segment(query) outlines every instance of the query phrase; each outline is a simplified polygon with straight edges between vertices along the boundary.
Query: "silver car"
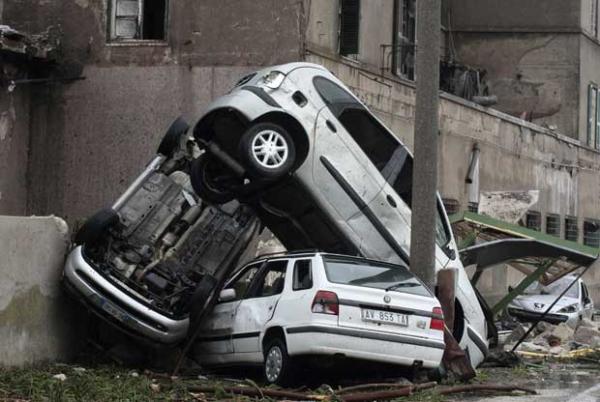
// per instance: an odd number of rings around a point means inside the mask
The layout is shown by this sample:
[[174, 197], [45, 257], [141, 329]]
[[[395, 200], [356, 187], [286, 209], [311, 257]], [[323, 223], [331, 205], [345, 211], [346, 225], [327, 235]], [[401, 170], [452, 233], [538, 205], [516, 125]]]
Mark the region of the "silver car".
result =
[[215, 293], [237, 265], [238, 259], [259, 229], [259, 223], [251, 209], [234, 201], [218, 207], [204, 203], [194, 192], [190, 184], [189, 165], [200, 152], [187, 132], [189, 126], [181, 120], [176, 120], [160, 143], [157, 155], [140, 175], [111, 207], [101, 210], [87, 220], [76, 236], [75, 244], [66, 261], [63, 281], [68, 290], [102, 318], [137, 338], [154, 343], [173, 344], [187, 337], [190, 320], [199, 319], [216, 299]]
[[[365, 106], [343, 83], [322, 66], [306, 63], [293, 63], [266, 69], [242, 78], [231, 92], [213, 102], [194, 128], [197, 144], [207, 152], [195, 161], [191, 169], [192, 187], [204, 199], [217, 204], [236, 198], [254, 207], [262, 222], [268, 226], [288, 249], [316, 248], [328, 252], [362, 256], [393, 263], [408, 263], [412, 192], [412, 154]], [[483, 360], [487, 352], [487, 323], [478, 298], [458, 257], [457, 249], [443, 205], [438, 201], [436, 268], [453, 267], [459, 271], [456, 305], [455, 335], [461, 346], [467, 350], [474, 367]]]
[[593, 301], [591, 299], [587, 287], [582, 279], [577, 279], [577, 275], [568, 275], [546, 286], [537, 281], [534, 282], [526, 288], [522, 295], [517, 296], [508, 306], [508, 314], [514, 317], [521, 321], [536, 321], [541, 318], [543, 314], [556, 300], [566, 289], [566, 292], [543, 318], [544, 321], [556, 324], [563, 322], [575, 327], [582, 318], [591, 319], [594, 309]]

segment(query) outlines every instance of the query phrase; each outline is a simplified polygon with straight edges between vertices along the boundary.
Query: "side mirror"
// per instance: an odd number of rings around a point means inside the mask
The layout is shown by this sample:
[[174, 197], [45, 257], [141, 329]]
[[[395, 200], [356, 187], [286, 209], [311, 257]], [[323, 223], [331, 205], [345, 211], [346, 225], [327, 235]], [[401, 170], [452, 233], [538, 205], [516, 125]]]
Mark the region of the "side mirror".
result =
[[512, 286], [508, 286], [508, 292], [512, 292], [514, 289]]
[[236, 299], [236, 294], [235, 289], [225, 289], [220, 292], [219, 297], [219, 302], [226, 302], [231, 301]]
[[587, 305], [591, 303], [591, 299], [589, 297], [585, 297], [583, 301], [585, 305]]

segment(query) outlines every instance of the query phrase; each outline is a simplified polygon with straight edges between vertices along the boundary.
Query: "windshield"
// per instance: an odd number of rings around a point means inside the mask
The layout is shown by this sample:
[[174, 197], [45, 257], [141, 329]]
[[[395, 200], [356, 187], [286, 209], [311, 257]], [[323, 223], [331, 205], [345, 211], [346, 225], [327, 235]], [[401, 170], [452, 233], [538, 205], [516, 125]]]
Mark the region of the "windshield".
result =
[[[553, 295], [557, 296], [561, 294], [573, 281], [572, 279], [568, 279], [564, 278], [554, 282], [552, 284], [545, 286], [538, 282], [534, 282], [527, 287], [523, 293], [523, 294], [528, 295]], [[577, 283], [574, 283], [564, 295], [566, 297], [579, 298], [579, 287]]]
[[324, 260], [327, 278], [330, 282], [334, 283], [381, 289], [386, 289], [397, 292], [413, 294], [423, 296], [432, 296], [429, 291], [405, 266], [367, 261], [340, 258], [330, 257], [326, 257]]

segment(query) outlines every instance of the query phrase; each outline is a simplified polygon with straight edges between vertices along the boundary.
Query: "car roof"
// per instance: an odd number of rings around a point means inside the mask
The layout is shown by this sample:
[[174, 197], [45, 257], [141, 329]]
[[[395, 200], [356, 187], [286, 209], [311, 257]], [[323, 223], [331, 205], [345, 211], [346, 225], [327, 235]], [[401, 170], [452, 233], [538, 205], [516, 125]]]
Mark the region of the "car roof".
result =
[[247, 265], [266, 260], [270, 260], [288, 258], [311, 257], [317, 256], [326, 257], [334, 257], [359, 261], [373, 262], [379, 264], [391, 265], [404, 267], [408, 269], [407, 264], [390, 263], [385, 261], [377, 260], [360, 256], [356, 256], [332, 253], [315, 250], [298, 250], [296, 251], [283, 251], [264, 254], [258, 256], [244, 265]]

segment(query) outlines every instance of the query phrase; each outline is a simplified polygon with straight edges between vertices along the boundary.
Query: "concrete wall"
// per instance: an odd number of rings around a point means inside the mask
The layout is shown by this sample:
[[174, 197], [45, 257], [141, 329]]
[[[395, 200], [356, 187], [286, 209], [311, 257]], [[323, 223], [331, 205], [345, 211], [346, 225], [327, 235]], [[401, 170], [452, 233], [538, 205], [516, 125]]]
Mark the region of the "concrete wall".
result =
[[71, 310], [72, 301], [64, 297], [59, 283], [68, 243], [68, 228], [63, 220], [53, 217], [35, 217], [31, 218], [0, 216], [0, 270], [2, 277], [0, 284], [0, 366], [20, 366], [51, 361], [66, 361], [77, 351], [77, 345], [84, 341], [78, 326], [79, 320], [74, 320]]
[[490, 93], [498, 96], [498, 104], [494, 105], [496, 109], [515, 116], [528, 112], [537, 124], [556, 127], [560, 132], [575, 138], [581, 138], [580, 122], [578, 114], [580, 97], [579, 82], [580, 65], [579, 58], [579, 34], [532, 33], [522, 33], [517, 35], [504, 33], [480, 33], [464, 32], [455, 34], [457, 57], [460, 62], [486, 70], [486, 79], [489, 85]]
[[[27, 195], [27, 174], [29, 139], [29, 119], [30, 115], [29, 104], [29, 88], [21, 86], [10, 92], [3, 88], [0, 97], [0, 215], [22, 215], [26, 213]], [[18, 66], [2, 63], [3, 71], [19, 69]]]
[[579, 30], [581, 21], [580, 14], [581, 1], [585, 2], [590, 0], [505, 0], [501, 1], [493, 0], [449, 0], [452, 13], [452, 29], [456, 31], [537, 32], [549, 31], [554, 32]]
[[29, 184], [30, 194], [27, 212], [37, 214], [56, 214], [75, 224], [97, 209], [111, 203], [141, 169], [154, 152], [161, 136], [171, 121], [182, 114], [193, 123], [211, 99], [223, 94], [245, 73], [261, 66], [299, 60], [302, 56], [306, 7], [303, 1], [290, 0], [241, 2], [234, 0], [215, 0], [205, 1], [185, 0], [169, 1], [168, 39], [162, 43], [114, 44], [107, 40], [107, 0], [68, 0], [57, 2], [33, 0], [5, 0], [1, 15], [3, 23], [34, 33], [43, 31], [50, 25], [59, 24], [64, 34], [60, 70], [65, 75], [83, 75], [87, 79], [69, 84], [37, 87], [32, 97]]

